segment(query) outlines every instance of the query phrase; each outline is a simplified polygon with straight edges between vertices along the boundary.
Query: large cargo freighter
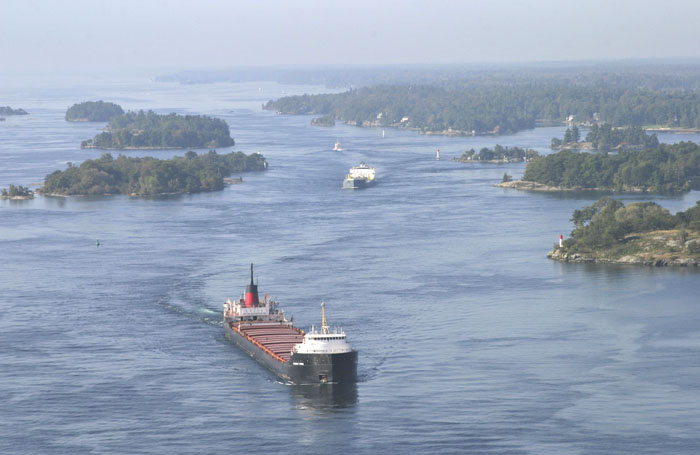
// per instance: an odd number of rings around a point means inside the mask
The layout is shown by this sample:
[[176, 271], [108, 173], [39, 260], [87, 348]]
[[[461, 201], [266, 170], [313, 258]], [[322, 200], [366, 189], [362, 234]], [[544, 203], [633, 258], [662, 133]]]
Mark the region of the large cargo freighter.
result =
[[285, 317], [283, 311], [278, 308], [278, 302], [265, 296], [264, 301], [259, 300], [257, 285], [253, 282], [253, 267], [251, 263], [251, 281], [246, 290], [245, 297], [235, 301], [228, 299], [224, 305], [224, 325], [227, 338], [233, 342], [257, 361], [284, 380], [295, 384], [350, 383], [357, 381], [357, 353], [347, 342], [343, 329], [331, 329], [327, 324], [325, 313], [325, 303], [321, 303], [322, 311], [322, 324], [319, 331], [314, 327], [307, 333], [295, 327]]
[[343, 182], [343, 189], [355, 189], [364, 188], [375, 183], [375, 169], [363, 162], [359, 166], [355, 166], [350, 169]]

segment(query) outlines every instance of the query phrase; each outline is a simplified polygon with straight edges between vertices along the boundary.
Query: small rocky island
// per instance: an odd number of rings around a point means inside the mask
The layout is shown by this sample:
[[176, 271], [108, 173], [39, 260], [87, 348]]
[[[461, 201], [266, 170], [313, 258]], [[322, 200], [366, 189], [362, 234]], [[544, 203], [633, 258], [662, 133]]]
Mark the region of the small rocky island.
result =
[[28, 112], [23, 109], [14, 109], [9, 106], [0, 106], [0, 115], [8, 116], [17, 115], [28, 115]]
[[68, 109], [65, 115], [65, 120], [72, 122], [107, 122], [113, 117], [124, 114], [122, 107], [117, 104], [100, 100], [101, 101], [88, 101], [76, 104], [75, 104]]
[[10, 184], [8, 189], [3, 188], [0, 193], [0, 199], [7, 199], [16, 200], [33, 199], [34, 197], [34, 192], [28, 188], [20, 185], [16, 185]]
[[481, 149], [477, 152], [473, 149], [463, 152], [461, 156], [453, 158], [453, 161], [466, 162], [493, 163], [509, 163], [526, 162], [534, 159], [539, 156], [537, 151], [530, 149], [525, 149], [517, 147], [505, 147], [497, 145], [492, 149], [485, 147]]
[[126, 113], [111, 117], [105, 131], [99, 134], [92, 139], [81, 142], [81, 148], [110, 149], [120, 150], [131, 149], [166, 149], [209, 148], [228, 147], [234, 145], [235, 141], [231, 138], [228, 124], [223, 120], [201, 115], [180, 115], [173, 113], [165, 115], [157, 114], [151, 111], [139, 111]]
[[115, 160], [110, 153], [103, 153], [99, 159], [87, 160], [75, 167], [70, 162], [67, 169], [63, 171], [58, 170], [46, 176], [43, 187], [38, 191], [46, 195], [57, 196], [80, 195], [108, 195], [121, 194], [135, 196], [153, 196], [167, 194], [194, 193], [222, 190], [225, 184], [237, 182], [234, 178], [227, 182], [225, 178], [236, 172], [262, 171], [267, 169], [267, 163], [262, 155], [258, 153], [247, 155], [241, 152], [234, 152], [220, 155], [212, 150], [207, 153], [199, 154], [189, 150], [184, 156], [166, 159], [127, 157], [120, 154]]
[[674, 215], [654, 202], [629, 203], [625, 205], [621, 202], [605, 196], [594, 204], [573, 212], [572, 220], [576, 226], [570, 237], [554, 247], [546, 257], [563, 262], [652, 265], [657, 266], [698, 266], [700, 262], [700, 200], [694, 207]]

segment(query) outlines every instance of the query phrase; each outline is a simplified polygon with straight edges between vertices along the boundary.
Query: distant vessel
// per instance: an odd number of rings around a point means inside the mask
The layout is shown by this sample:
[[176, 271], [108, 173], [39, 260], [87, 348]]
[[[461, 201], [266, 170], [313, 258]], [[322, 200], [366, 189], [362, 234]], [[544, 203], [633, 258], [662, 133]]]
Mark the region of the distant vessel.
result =
[[342, 149], [340, 143], [341, 142], [336, 141], [334, 146], [333, 151], [342, 151]]
[[321, 303], [322, 313], [322, 323], [319, 331], [314, 327], [307, 333], [295, 327], [285, 317], [276, 300], [265, 297], [264, 301], [259, 300], [257, 285], [253, 282], [253, 264], [251, 264], [251, 280], [246, 289], [245, 297], [235, 301], [227, 300], [224, 305], [224, 323], [226, 337], [254, 359], [282, 379], [297, 384], [315, 384], [324, 383], [345, 384], [357, 382], [357, 360], [358, 354], [347, 342], [343, 329], [332, 329], [328, 326], [325, 315], [325, 303]]
[[373, 184], [375, 181], [375, 169], [363, 162], [358, 166], [351, 167], [343, 183], [343, 189], [357, 189], [366, 187]]
[[436, 158], [436, 160], [440, 160], [440, 151], [441, 150], [437, 149]]
[[385, 136], [385, 131], [386, 130], [382, 129], [382, 138], [386, 137]]

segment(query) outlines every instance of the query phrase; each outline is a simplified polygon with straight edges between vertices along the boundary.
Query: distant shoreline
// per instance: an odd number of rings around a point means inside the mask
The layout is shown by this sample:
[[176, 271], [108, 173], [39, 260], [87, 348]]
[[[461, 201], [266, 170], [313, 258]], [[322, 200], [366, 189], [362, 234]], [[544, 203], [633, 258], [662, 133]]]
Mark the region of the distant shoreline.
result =
[[494, 164], [498, 164], [521, 163], [527, 160], [524, 158], [511, 158], [488, 160], [482, 160], [474, 159], [474, 160], [458, 158], [453, 156], [452, 161], [464, 163], [473, 163]]
[[[131, 147], [133, 146], [119, 148], [113, 147], [100, 147], [92, 145], [88, 145], [82, 146], [81, 144], [81, 149], [87, 149], [110, 150], [178, 150], [191, 149], [194, 147], [155, 147], [151, 146], [137, 147]], [[208, 147], [200, 147], [203, 149]]]

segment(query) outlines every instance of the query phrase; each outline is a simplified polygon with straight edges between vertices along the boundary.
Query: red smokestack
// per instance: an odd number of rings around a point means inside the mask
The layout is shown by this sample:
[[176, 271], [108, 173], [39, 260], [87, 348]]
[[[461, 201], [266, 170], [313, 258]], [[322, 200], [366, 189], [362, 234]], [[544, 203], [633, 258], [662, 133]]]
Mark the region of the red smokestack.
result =
[[257, 285], [254, 284], [253, 277], [253, 265], [251, 262], [251, 279], [250, 284], [246, 287], [245, 302], [246, 307], [252, 307], [258, 305], [259, 301]]

